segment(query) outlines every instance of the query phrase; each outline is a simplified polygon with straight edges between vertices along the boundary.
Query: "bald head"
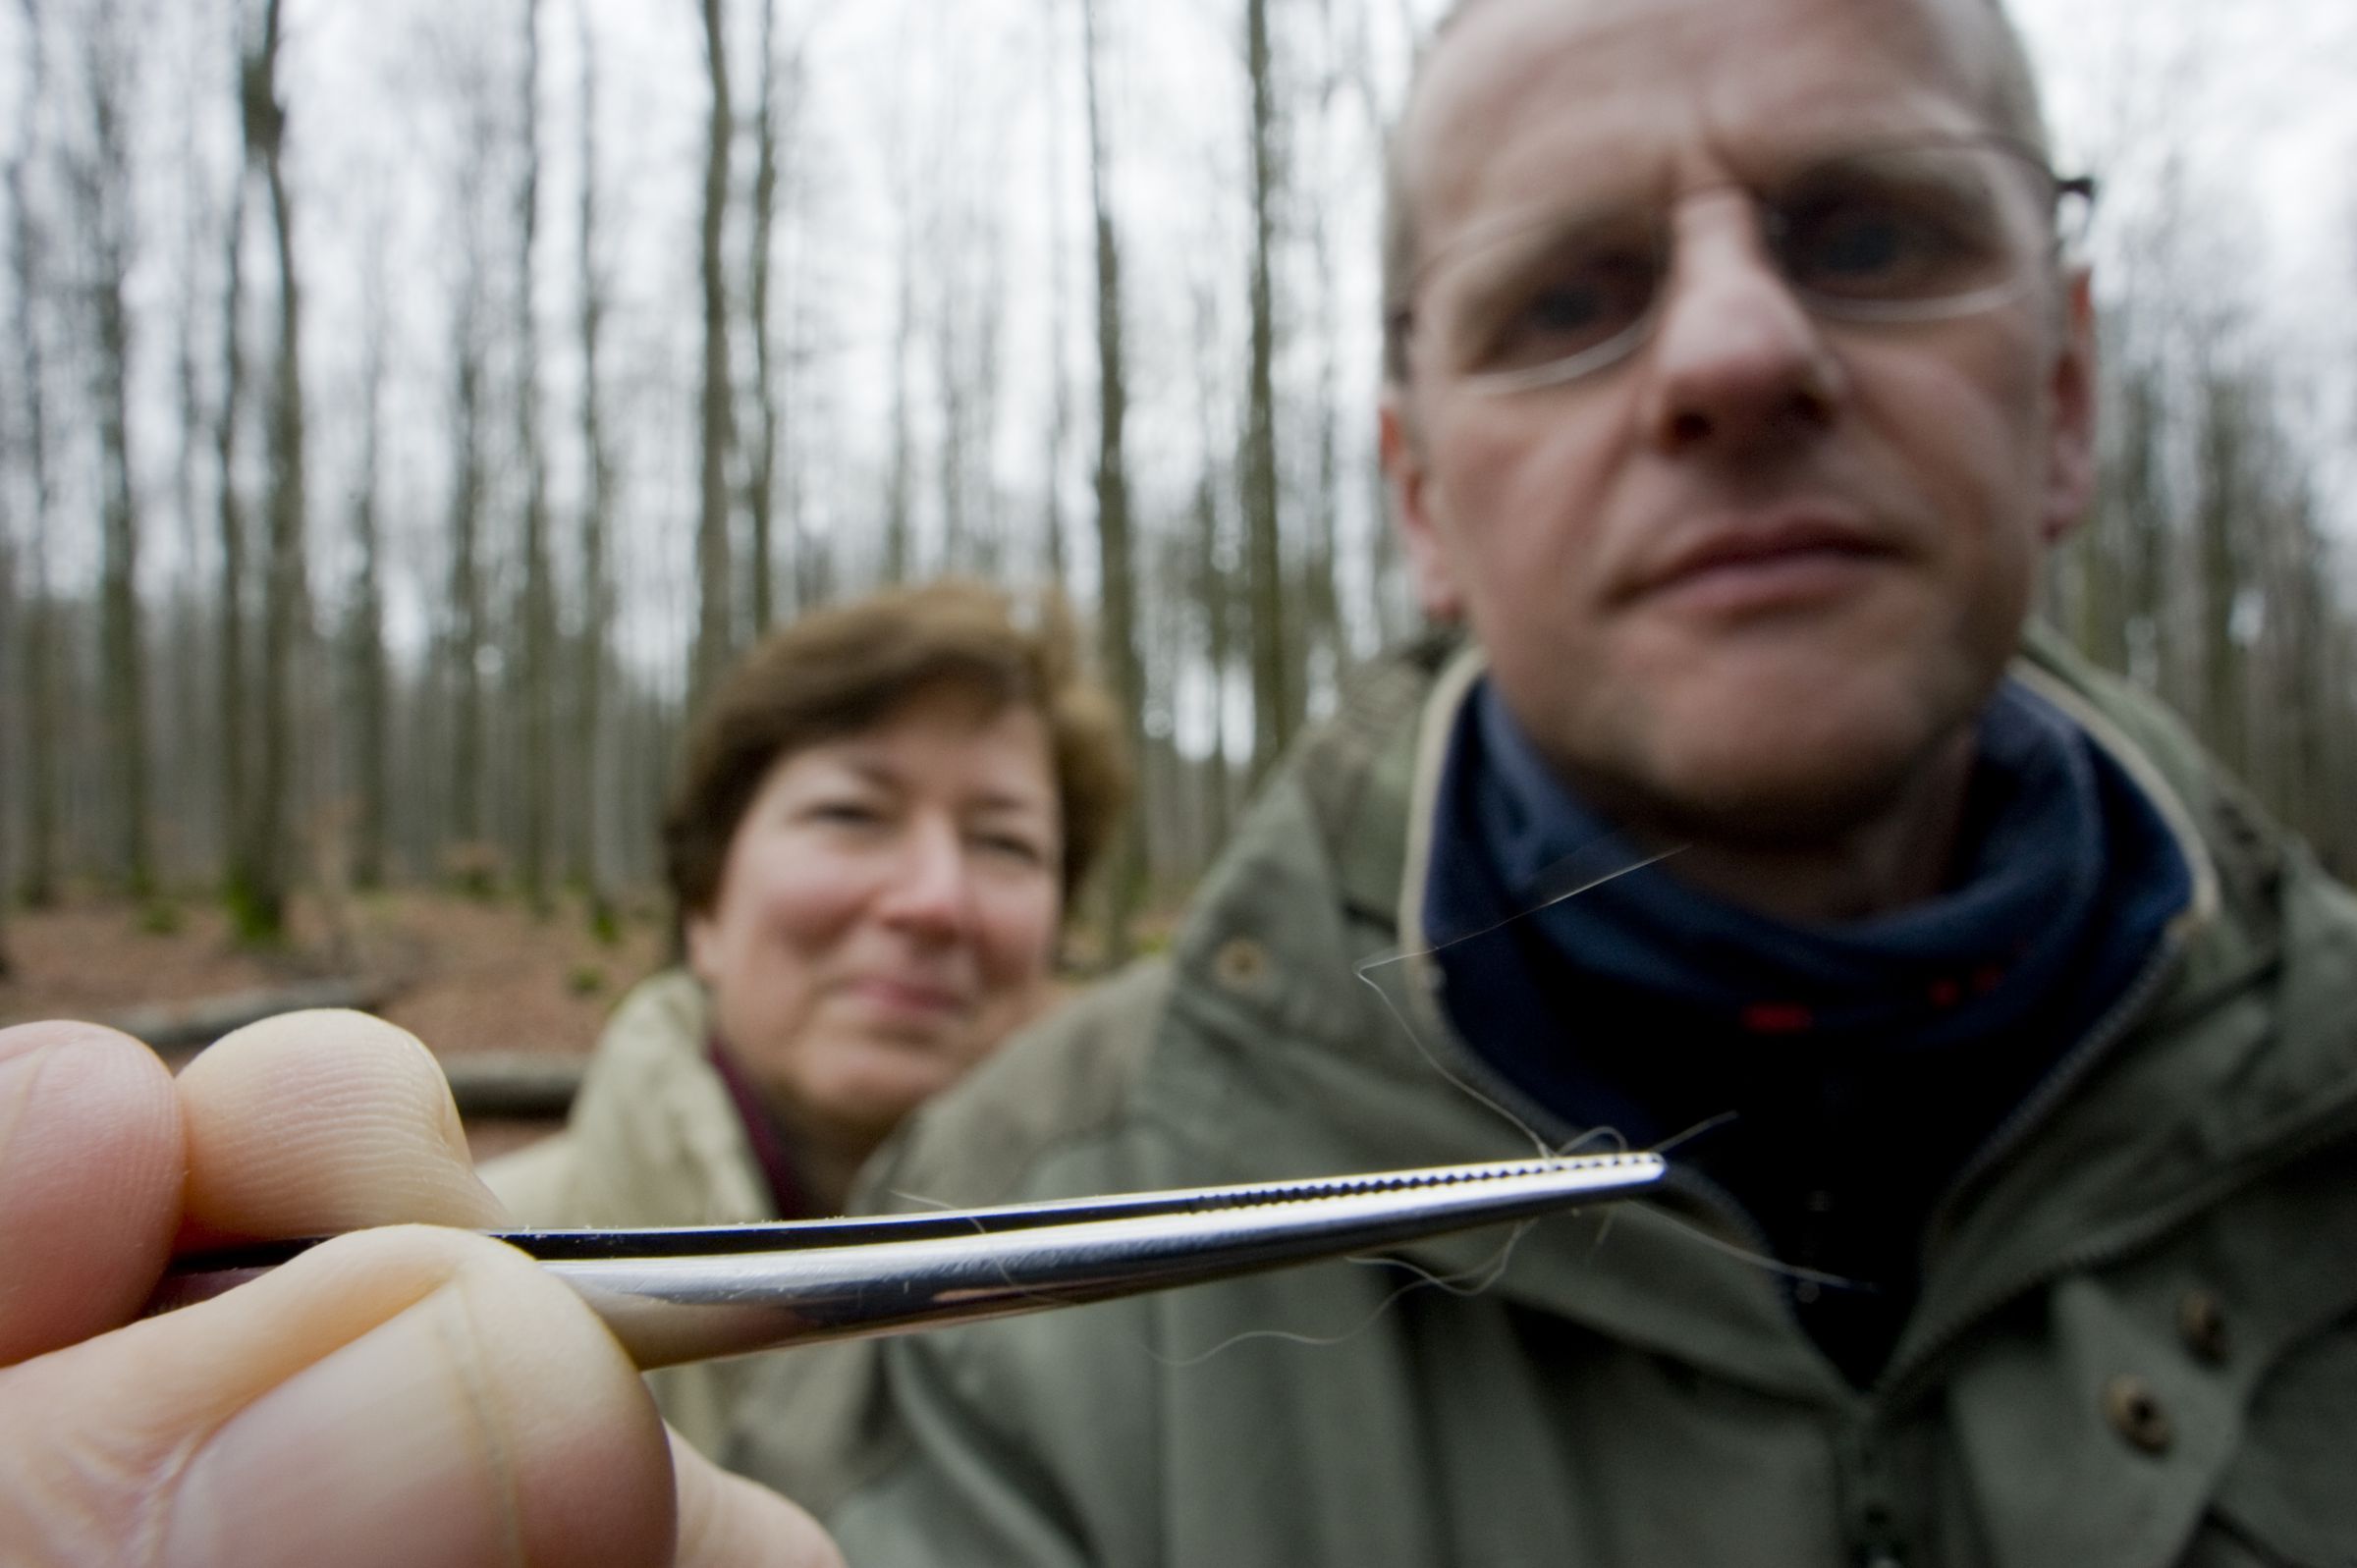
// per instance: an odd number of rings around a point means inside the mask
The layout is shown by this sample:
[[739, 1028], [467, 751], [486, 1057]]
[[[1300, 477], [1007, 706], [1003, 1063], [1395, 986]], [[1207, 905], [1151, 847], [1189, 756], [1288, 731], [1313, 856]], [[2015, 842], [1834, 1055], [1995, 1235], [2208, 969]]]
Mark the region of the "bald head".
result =
[[[1663, 15], [1672, 8], [1648, 0], [1632, 6], [1612, 0], [1453, 0], [1419, 56], [1404, 107], [1390, 138], [1385, 161], [1386, 200], [1383, 241], [1385, 375], [1395, 385], [1406, 380], [1405, 312], [1420, 259], [1420, 231], [1429, 194], [1430, 87], [1450, 64], [1460, 36], [1488, 20], [1488, 14], [1513, 8], [1630, 13], [1623, 26], [1679, 26]], [[1847, 0], [1850, 4], [1875, 8], [1908, 6], [1917, 10], [1933, 44], [1973, 101], [1983, 106], [1988, 129], [2045, 154], [2048, 138], [2034, 74], [2021, 38], [2000, 0]], [[1712, 0], [1714, 9], [1731, 0]]]

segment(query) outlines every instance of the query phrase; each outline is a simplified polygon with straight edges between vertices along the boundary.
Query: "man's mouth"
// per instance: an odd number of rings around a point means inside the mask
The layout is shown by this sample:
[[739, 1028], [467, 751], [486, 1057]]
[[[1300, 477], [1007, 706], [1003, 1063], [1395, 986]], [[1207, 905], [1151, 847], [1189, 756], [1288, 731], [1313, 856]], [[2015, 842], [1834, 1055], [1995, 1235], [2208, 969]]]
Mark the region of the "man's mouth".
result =
[[1786, 514], [1715, 526], [1701, 533], [1641, 576], [1637, 597], [1672, 601], [1682, 608], [1708, 613], [1732, 614], [1778, 609], [1848, 591], [1863, 574], [1891, 563], [1895, 552], [1862, 529], [1824, 515]]

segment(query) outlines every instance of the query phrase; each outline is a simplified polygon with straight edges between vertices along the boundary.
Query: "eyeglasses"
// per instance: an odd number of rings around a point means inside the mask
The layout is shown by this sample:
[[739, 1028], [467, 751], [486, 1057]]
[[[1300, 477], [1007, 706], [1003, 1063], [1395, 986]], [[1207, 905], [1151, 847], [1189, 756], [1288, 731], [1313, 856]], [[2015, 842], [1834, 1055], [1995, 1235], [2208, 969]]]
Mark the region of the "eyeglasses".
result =
[[[2074, 243], [2096, 189], [2092, 179], [2057, 177], [2033, 150], [2006, 140], [1986, 138], [1877, 146], [1813, 160], [1768, 186], [1749, 186], [1769, 254], [1796, 299], [1821, 319], [1869, 324], [1901, 324], [1949, 319], [1997, 307], [2021, 297], [2059, 251]], [[1658, 317], [1672, 255], [1672, 207], [1700, 189], [1669, 197], [1589, 204], [1521, 223], [1431, 259], [1393, 313], [1396, 334], [1427, 326], [1444, 370], [1482, 391], [1508, 392], [1570, 382], [1617, 363], [1645, 343]]]

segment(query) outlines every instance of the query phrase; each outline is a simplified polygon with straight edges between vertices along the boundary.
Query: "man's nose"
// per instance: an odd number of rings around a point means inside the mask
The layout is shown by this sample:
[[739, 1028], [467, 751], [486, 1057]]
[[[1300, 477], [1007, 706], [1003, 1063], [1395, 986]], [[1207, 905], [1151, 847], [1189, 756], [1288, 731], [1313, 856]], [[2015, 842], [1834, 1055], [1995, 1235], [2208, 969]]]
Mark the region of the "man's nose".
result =
[[878, 897], [877, 909], [885, 920], [909, 930], [937, 934], [953, 934], [970, 921], [973, 905], [973, 883], [967, 846], [957, 823], [925, 814], [909, 821]]
[[1681, 213], [1649, 355], [1651, 366], [1645, 415], [1650, 436], [1663, 449], [1676, 454], [1714, 447], [1737, 451], [1823, 426], [1840, 399], [1840, 370], [1817, 322], [1777, 267], [1750, 201], [1734, 190], [1695, 199]]

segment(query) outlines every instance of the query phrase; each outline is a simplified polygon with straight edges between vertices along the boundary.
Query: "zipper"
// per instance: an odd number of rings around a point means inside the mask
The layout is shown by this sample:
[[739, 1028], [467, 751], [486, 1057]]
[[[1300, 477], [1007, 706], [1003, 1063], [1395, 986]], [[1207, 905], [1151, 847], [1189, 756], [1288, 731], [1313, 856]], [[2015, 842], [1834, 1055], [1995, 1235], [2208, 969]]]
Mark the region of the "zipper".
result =
[[[1946, 1231], [1956, 1197], [1989, 1170], [2101, 1059], [2116, 1046], [2129, 1027], [2151, 1004], [2183, 956], [2185, 938], [2172, 934], [2165, 936], [2151, 958], [2082, 1038], [2001, 1120], [1960, 1166], [1927, 1219], [1924, 1231], [1925, 1253], [1917, 1262], [1927, 1275], [1931, 1242]], [[2247, 976], [2227, 991], [2230, 997], [2249, 982]]]
[[2100, 1267], [2124, 1259], [2192, 1216], [2215, 1204], [2221, 1193], [2241, 1188], [2341, 1143], [2357, 1145], [2357, 1090], [2344, 1090], [2339, 1098], [2312, 1116], [2302, 1133], [2267, 1141], [2272, 1159], [2196, 1185], [2168, 1204], [2088, 1245], [2067, 1250], [2037, 1267], [2016, 1271], [2000, 1289], [1984, 1292], [1978, 1303], [1953, 1315], [1924, 1338], [1923, 1348], [1909, 1359], [1902, 1375], [1880, 1380], [1873, 1394], [1879, 1407], [1892, 1411], [1904, 1404], [1900, 1396], [1920, 1379], [1920, 1369], [1928, 1368], [1983, 1317], [2048, 1279]]
[[[2008, 1154], [2097, 1063], [2112, 1052], [2134, 1022], [2147, 1011], [2180, 962], [2193, 933], [2170, 929], [2137, 975], [2072, 1048], [1987, 1136], [1950, 1180], [1927, 1219], [1917, 1263], [1919, 1278], [1930, 1278], [1933, 1247], [1949, 1229], [1958, 1197]], [[1894, 1360], [1875, 1383], [1874, 1394], [1893, 1408], [1913, 1367], [1929, 1364], [1978, 1319], [2051, 1271], [2041, 1269], [1983, 1302], [1970, 1304], [1926, 1335], [1923, 1349], [1902, 1363]], [[2220, 994], [2221, 1000], [2240, 993], [2252, 977], [2248, 974]]]

